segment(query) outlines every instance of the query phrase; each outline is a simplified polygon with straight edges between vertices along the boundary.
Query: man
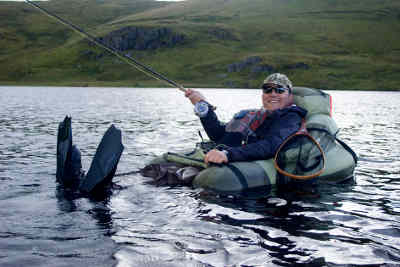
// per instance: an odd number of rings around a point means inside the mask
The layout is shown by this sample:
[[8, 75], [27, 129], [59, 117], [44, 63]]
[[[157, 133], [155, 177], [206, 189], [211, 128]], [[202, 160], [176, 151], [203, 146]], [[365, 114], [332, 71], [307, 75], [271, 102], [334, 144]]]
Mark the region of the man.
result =
[[307, 112], [307, 111], [293, 104], [293, 97], [292, 93], [293, 87], [291, 82], [285, 74], [275, 73], [268, 76], [264, 81], [262, 87], [263, 91], [262, 96], [262, 101], [263, 107], [258, 110], [245, 110], [237, 113], [229, 123], [224, 124], [219, 121], [211, 105], [208, 103], [203, 95], [197, 91], [189, 89], [185, 94], [195, 107], [195, 113], [200, 117], [202, 125], [210, 139], [219, 144], [223, 144], [228, 145], [226, 149], [221, 151], [214, 149], [207, 153], [204, 160], [207, 163], [226, 163], [234, 161], [245, 161], [266, 159], [274, 156], [279, 146], [283, 143], [285, 139], [300, 129], [301, 123]]

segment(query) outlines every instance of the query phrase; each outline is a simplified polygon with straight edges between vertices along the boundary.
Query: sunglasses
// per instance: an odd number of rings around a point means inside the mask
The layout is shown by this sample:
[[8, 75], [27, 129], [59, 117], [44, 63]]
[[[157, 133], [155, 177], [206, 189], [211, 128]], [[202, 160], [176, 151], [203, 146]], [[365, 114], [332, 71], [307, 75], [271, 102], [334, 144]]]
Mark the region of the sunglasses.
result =
[[288, 90], [287, 89], [283, 87], [273, 87], [265, 85], [261, 88], [263, 89], [263, 93], [268, 94], [272, 93], [272, 91], [276, 91], [274, 92], [278, 94], [283, 94], [283, 93]]

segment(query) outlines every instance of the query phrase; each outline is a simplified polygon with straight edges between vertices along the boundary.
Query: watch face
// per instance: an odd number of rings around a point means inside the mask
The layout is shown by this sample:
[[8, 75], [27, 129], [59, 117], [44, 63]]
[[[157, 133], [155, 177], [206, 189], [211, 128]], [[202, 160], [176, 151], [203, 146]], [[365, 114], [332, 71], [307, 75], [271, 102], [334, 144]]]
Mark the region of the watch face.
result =
[[195, 113], [199, 116], [205, 116], [208, 112], [208, 104], [204, 102], [197, 102], [195, 106]]
[[198, 106], [198, 110], [199, 112], [203, 112], [207, 109], [207, 105], [204, 103], [200, 103]]

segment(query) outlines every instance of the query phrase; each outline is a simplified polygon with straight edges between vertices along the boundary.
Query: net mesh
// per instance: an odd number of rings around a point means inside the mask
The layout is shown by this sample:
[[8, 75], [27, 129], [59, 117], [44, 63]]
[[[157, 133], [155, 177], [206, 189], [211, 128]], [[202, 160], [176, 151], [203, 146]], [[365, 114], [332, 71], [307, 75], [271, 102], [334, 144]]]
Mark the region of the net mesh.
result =
[[335, 140], [331, 135], [323, 131], [316, 130], [312, 130], [307, 133], [307, 132], [298, 133], [292, 136], [285, 141], [278, 150], [278, 151], [275, 157], [275, 167], [280, 174], [294, 179], [311, 179], [321, 175], [325, 167], [325, 160], [324, 151], [328, 151], [330, 147], [334, 145]]

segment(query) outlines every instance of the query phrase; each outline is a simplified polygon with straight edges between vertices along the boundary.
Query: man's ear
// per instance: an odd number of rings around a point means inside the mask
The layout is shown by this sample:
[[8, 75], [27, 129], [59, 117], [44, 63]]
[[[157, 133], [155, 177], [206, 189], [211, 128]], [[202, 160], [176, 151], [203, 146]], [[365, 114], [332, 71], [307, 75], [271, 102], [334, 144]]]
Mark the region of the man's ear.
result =
[[292, 94], [291, 92], [288, 96], [288, 105], [292, 105], [294, 102], [293, 92]]

